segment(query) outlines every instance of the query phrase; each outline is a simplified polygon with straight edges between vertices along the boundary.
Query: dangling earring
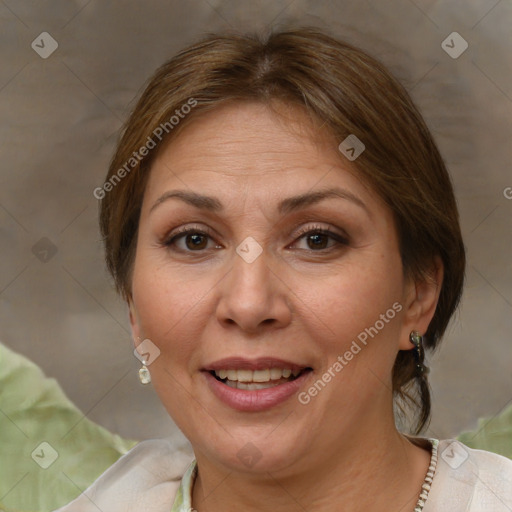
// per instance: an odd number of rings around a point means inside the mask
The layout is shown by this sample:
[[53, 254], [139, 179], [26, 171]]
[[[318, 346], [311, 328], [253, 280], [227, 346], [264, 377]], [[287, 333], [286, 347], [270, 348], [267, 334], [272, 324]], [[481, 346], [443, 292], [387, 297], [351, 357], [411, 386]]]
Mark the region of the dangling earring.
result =
[[424, 359], [423, 340], [423, 336], [417, 331], [411, 331], [409, 338], [411, 343], [415, 346], [414, 355], [415, 357], [417, 370], [420, 376], [428, 375], [430, 369], [423, 364]]
[[142, 361], [143, 365], [139, 370], [138, 375], [139, 373], [139, 378], [140, 382], [144, 385], [149, 384], [151, 381], [151, 375], [146, 365], [146, 360]]
[[[140, 382], [144, 385], [149, 384], [151, 381], [151, 376], [149, 371], [146, 365], [147, 365], [147, 361], [145, 359], [141, 359], [141, 355], [136, 347], [134, 351], [135, 356], [142, 362], [142, 366], [139, 370], [138, 373]], [[139, 343], [138, 347], [140, 347], [140, 337], [136, 337]]]

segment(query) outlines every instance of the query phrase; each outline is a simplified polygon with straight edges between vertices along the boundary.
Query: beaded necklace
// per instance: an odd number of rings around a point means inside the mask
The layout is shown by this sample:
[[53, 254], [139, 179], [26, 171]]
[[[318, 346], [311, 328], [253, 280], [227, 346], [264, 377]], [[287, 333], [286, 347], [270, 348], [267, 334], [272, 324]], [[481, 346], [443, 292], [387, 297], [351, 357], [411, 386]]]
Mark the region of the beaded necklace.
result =
[[431, 439], [432, 449], [430, 463], [422, 488], [419, 498], [414, 509], [414, 512], [421, 512], [423, 509], [429, 493], [433, 480], [437, 463], [438, 455], [438, 445], [439, 441], [435, 439]]

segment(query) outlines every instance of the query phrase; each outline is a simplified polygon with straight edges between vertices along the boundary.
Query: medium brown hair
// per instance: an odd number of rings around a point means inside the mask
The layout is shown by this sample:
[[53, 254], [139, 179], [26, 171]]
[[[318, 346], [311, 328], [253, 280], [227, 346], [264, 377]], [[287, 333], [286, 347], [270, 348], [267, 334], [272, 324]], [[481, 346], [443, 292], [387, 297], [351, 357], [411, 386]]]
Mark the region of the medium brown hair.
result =
[[[160, 148], [202, 113], [215, 108], [227, 101], [258, 101], [268, 105], [275, 100], [301, 108], [325, 125], [340, 143], [352, 133], [365, 144], [365, 151], [352, 163], [359, 177], [376, 191], [394, 214], [404, 273], [418, 279], [428, 279], [435, 257], [440, 258], [444, 267], [444, 277], [437, 308], [424, 338], [425, 347], [435, 349], [460, 299], [464, 278], [465, 256], [455, 199], [450, 178], [438, 149], [422, 117], [404, 88], [382, 64], [359, 49], [314, 28], [301, 27], [273, 32], [264, 36], [229, 33], [210, 35], [183, 50], [157, 70], [143, 92], [126, 124], [109, 169], [100, 207], [100, 225], [105, 244], [107, 265], [122, 296], [127, 300], [131, 295], [131, 273], [134, 261], [139, 219], [145, 187], [152, 162]], [[417, 374], [413, 351], [399, 351], [393, 370], [393, 391], [398, 403], [419, 405], [415, 432], [420, 432], [430, 418], [430, 394], [426, 377]], [[148, 151], [141, 150], [153, 144], [157, 147]]]

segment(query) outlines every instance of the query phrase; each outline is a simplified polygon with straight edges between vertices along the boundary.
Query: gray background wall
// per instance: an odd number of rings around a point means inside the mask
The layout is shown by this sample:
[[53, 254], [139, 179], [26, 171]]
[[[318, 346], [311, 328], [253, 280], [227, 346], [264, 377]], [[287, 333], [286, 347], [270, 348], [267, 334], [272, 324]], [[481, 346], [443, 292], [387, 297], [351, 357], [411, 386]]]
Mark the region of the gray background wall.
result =
[[[1, 0], [0, 5], [1, 61], [0, 72], [1, 160], [0, 183], [0, 340], [39, 364], [47, 374], [57, 379], [68, 395], [89, 418], [122, 435], [139, 439], [179, 435], [150, 387], [142, 387], [137, 380], [138, 361], [133, 356], [125, 306], [116, 296], [104, 268], [97, 224], [97, 202], [91, 191], [102, 184], [117, 132], [149, 74], [183, 46], [207, 32], [230, 28], [253, 30], [285, 22], [315, 25], [359, 45], [385, 62], [405, 84], [422, 111], [439, 144], [453, 176], [468, 253], [467, 284], [460, 313], [454, 320], [441, 349], [432, 359], [433, 421], [427, 434], [447, 438], [475, 425], [477, 417], [497, 415], [512, 399], [512, 271], [511, 186], [512, 70], [511, 49], [512, 3], [508, 0], [453, 1], [415, 0], [368, 1], [244, 0], [103, 1], [99, 0]], [[441, 43], [456, 30], [470, 45], [457, 59], [443, 51]], [[46, 31], [59, 43], [55, 52], [43, 60], [30, 44]]]

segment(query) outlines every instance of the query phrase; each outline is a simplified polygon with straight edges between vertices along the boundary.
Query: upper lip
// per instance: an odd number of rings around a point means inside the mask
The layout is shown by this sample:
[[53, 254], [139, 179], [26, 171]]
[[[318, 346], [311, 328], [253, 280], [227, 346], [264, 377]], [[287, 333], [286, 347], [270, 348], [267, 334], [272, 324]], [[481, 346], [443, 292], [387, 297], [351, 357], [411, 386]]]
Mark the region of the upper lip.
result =
[[307, 365], [301, 364], [272, 357], [262, 357], [254, 359], [249, 359], [242, 357], [231, 357], [227, 358], [221, 359], [204, 366], [203, 370], [208, 371], [231, 370], [251, 370], [253, 371], [274, 368], [289, 369], [293, 371], [302, 370], [310, 367]]

